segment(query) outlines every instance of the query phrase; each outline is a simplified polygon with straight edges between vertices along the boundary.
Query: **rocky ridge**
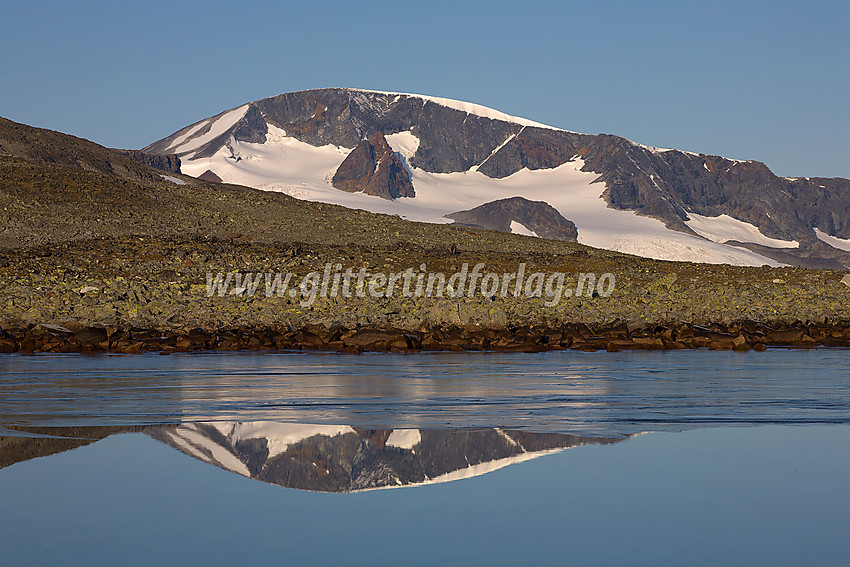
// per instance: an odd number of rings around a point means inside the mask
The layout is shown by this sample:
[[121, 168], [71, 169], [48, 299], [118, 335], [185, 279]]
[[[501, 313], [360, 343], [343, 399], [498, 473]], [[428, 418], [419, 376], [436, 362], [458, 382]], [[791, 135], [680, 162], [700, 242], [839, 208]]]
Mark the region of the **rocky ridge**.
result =
[[174, 154], [159, 155], [146, 153], [139, 150], [123, 150], [119, 149], [115, 152], [128, 157], [138, 162], [169, 173], [181, 173], [181, 166], [180, 159]]

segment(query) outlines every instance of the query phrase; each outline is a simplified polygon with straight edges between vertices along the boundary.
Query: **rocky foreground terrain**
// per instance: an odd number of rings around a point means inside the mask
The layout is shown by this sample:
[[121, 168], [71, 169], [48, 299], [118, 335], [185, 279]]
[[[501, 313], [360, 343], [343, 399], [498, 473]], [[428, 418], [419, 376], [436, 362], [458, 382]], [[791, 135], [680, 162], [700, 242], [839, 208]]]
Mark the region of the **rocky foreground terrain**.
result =
[[[850, 286], [845, 272], [796, 268], [753, 268], [656, 261], [564, 242], [456, 226], [423, 224], [231, 185], [212, 183], [155, 169], [128, 156], [76, 138], [6, 122], [0, 127], [0, 352], [118, 352], [268, 349], [393, 350], [498, 350], [673, 348], [763, 349], [767, 346], [850, 346]], [[451, 274], [466, 264], [484, 263], [488, 272], [514, 272], [524, 262], [527, 272], [564, 272], [566, 288], [575, 287], [579, 273], [614, 274], [617, 283], [611, 295], [569, 297], [547, 307], [546, 297], [384, 297], [320, 298], [306, 307], [298, 297], [242, 293], [206, 296], [207, 273], [294, 273], [296, 280], [312, 271], [321, 272], [327, 263], [373, 272], [397, 272], [427, 264], [427, 271]], [[39, 152], [13, 150], [42, 141]]]

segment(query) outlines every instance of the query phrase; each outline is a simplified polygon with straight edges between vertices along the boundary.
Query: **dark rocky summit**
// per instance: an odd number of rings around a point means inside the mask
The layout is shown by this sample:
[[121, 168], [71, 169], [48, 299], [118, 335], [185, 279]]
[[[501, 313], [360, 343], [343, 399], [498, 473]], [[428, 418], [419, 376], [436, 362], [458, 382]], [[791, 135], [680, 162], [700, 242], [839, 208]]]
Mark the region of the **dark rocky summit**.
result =
[[520, 197], [513, 197], [490, 202], [466, 211], [461, 211], [447, 215], [459, 225], [505, 232], [511, 232], [511, 221], [518, 222], [539, 236], [543, 238], [576, 242], [578, 234], [575, 224], [565, 218], [553, 207], [542, 201], [533, 201]]
[[366, 140], [362, 140], [340, 165], [332, 179], [332, 185], [338, 189], [350, 192], [362, 192], [387, 199], [394, 199], [400, 197], [413, 197], [415, 193], [409, 174], [397, 156], [392, 150], [381, 132], [377, 132]]
[[[0, 432], [0, 469], [16, 463], [67, 451], [122, 433], [142, 433], [204, 462], [230, 470], [237, 461], [245, 465], [241, 473], [255, 480], [295, 489], [339, 493], [424, 483], [457, 472], [467, 475], [484, 474], [470, 468], [501, 460], [522, 459], [531, 454], [591, 444], [614, 444], [628, 437], [589, 437], [557, 433], [544, 433], [494, 428], [423, 430], [407, 430], [409, 437], [401, 447], [392, 443], [393, 430], [380, 430], [341, 426], [320, 426], [300, 440], [294, 440], [280, 453], [272, 454], [272, 444], [280, 441], [260, 434], [238, 439], [210, 423], [184, 423], [179, 425], [50, 427], [14, 427]], [[302, 430], [310, 430], [309, 424], [263, 422], [255, 425], [273, 429], [294, 426]], [[242, 422], [239, 426], [253, 426], [253, 422]]]

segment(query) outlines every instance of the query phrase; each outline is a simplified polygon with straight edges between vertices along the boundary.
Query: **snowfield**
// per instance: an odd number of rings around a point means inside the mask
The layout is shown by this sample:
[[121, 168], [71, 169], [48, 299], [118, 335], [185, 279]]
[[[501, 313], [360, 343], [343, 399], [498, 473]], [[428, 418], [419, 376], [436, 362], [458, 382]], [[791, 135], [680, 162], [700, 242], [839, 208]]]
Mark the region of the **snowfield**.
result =
[[180, 185], [184, 185], [187, 183], [183, 180], [175, 177], [163, 174], [160, 174], [160, 177], [175, 184]]
[[[752, 225], [724, 216], [715, 218], [692, 215], [688, 225], [707, 239], [667, 229], [661, 221], [631, 212], [609, 208], [603, 198], [604, 184], [596, 181], [598, 173], [580, 171], [584, 164], [578, 157], [556, 168], [534, 171], [525, 169], [502, 179], [489, 178], [472, 167], [468, 172], [430, 173], [411, 166], [409, 161], [419, 147], [419, 139], [408, 131], [387, 135], [386, 139], [410, 172], [416, 195], [411, 198], [399, 198], [392, 201], [359, 193], [350, 193], [334, 189], [329, 181], [351, 149], [329, 145], [316, 147], [288, 136], [283, 129], [270, 125], [266, 143], [231, 142], [211, 157], [194, 159], [188, 155], [183, 157], [181, 172], [195, 177], [211, 169], [225, 182], [285, 193], [296, 198], [335, 204], [357, 209], [400, 216], [405, 219], [433, 223], [450, 223], [447, 214], [472, 208], [495, 200], [518, 196], [550, 204], [577, 226], [579, 242], [587, 245], [656, 259], [740, 265], [782, 265], [761, 255], [722, 242], [733, 240], [786, 248], [797, 247], [798, 243], [767, 238]], [[226, 130], [246, 113], [248, 107], [239, 107], [221, 115], [210, 124], [209, 131], [193, 139], [175, 142], [175, 149], [190, 153]], [[456, 103], [457, 107], [476, 114], [490, 112], [484, 107]], [[536, 236], [533, 232], [515, 222], [510, 228], [516, 233]]]
[[538, 235], [533, 231], [529, 229], [524, 225], [516, 221], [510, 221], [510, 229], [512, 233], [527, 236], [538, 237]]
[[420, 443], [421, 439], [421, 432], [417, 429], [393, 429], [386, 442], [386, 446], [410, 450]]
[[800, 243], [796, 241], [787, 241], [768, 237], [762, 234], [756, 226], [724, 214], [717, 217], [708, 217], [688, 212], [690, 219], [685, 223], [695, 232], [712, 241], [721, 243], [731, 241], [750, 242], [776, 248], [799, 248]]
[[263, 421], [254, 422], [214, 422], [209, 424], [212, 425], [235, 445], [241, 440], [252, 439], [267, 439], [268, 459], [283, 453], [291, 446], [316, 435], [332, 437], [349, 433], [355, 433], [353, 428], [343, 425], [320, 425]]
[[814, 230], [817, 238], [835, 248], [840, 249], [846, 251], [850, 251], [850, 239], [843, 239], [836, 237], [830, 235], [816, 228]]
[[[216, 117], [203, 121], [191, 130], [179, 138], [168, 148], [168, 152], [182, 155], [196, 151], [205, 144], [210, 142], [227, 131], [243, 118], [249, 109], [249, 105], [246, 105], [227, 111]], [[195, 136], [201, 129], [208, 124], [210, 128], [202, 134]], [[188, 155], [186, 159], [191, 159]]]
[[178, 427], [172, 432], [168, 433], [169, 437], [182, 449], [186, 450], [189, 454], [201, 460], [215, 464], [243, 476], [250, 477], [250, 473], [246, 465], [241, 461], [228, 449], [216, 443], [198, 431], [197, 426], [193, 424], [185, 424]]

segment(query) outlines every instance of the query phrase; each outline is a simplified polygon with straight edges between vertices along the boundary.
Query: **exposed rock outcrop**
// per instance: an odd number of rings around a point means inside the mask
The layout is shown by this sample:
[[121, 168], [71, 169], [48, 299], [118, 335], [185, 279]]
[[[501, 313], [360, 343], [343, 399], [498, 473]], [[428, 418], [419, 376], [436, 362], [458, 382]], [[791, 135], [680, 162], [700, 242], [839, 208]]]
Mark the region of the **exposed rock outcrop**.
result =
[[577, 154], [582, 135], [556, 130], [541, 128], [526, 127], [518, 134], [513, 136], [483, 163], [478, 167], [478, 171], [492, 178], [503, 178], [525, 168], [533, 170], [558, 167]]
[[223, 180], [216, 174], [211, 170], [208, 169], [197, 178], [200, 180], [207, 181], [217, 183], [221, 183]]
[[461, 211], [446, 215], [460, 225], [512, 233], [511, 222], [519, 223], [540, 237], [554, 240], [577, 241], [578, 233], [575, 224], [564, 218], [553, 206], [541, 201], [533, 201], [520, 197], [513, 197], [487, 203], [466, 211]]
[[179, 157], [173, 154], [166, 154], [160, 155], [147, 153], [139, 150], [119, 150], [114, 150], [122, 155], [126, 156], [138, 162], [169, 173], [181, 173], [180, 169], [181, 165]]
[[362, 192], [387, 199], [394, 199], [400, 197], [413, 197], [415, 193], [409, 174], [397, 156], [392, 150], [381, 132], [377, 132], [366, 140], [362, 140], [340, 165], [332, 179], [332, 185], [338, 189], [349, 192]]
[[233, 131], [233, 137], [237, 140], [252, 143], [262, 143], [266, 141], [266, 135], [268, 132], [268, 126], [260, 111], [253, 103], [249, 108], [244, 117], [238, 122]]

